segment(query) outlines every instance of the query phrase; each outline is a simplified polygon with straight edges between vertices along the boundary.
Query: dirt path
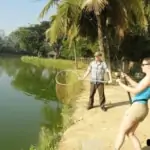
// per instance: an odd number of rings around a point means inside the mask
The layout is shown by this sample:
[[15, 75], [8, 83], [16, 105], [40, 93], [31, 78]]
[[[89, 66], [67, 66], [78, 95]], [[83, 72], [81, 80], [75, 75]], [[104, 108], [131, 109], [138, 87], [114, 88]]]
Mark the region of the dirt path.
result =
[[[129, 106], [127, 93], [121, 88], [118, 86], [106, 86], [106, 91], [105, 89], [107, 104], [107, 106], [110, 107], [107, 112], [103, 112], [99, 107], [99, 105], [98, 96], [96, 92], [95, 99], [95, 105], [96, 107], [90, 110], [86, 110], [86, 106], [88, 101], [89, 91], [89, 83], [87, 82], [86, 81], [83, 92], [81, 93], [77, 99], [76, 105], [76, 109], [73, 115], [73, 119], [74, 119], [76, 123], [69, 128], [65, 133], [60, 144], [60, 146], [59, 150], [114, 150], [113, 147], [116, 136], [121, 119], [125, 111]], [[150, 137], [150, 113], [147, 118], [144, 121], [139, 127], [136, 133], [137, 133], [138, 137], [139, 137], [143, 147], [143, 150], [150, 150], [150, 147], [145, 148], [146, 144], [146, 139]], [[129, 140], [127, 139], [124, 146], [121, 150], [133, 150], [133, 148]], [[149, 105], [150, 107], [150, 102]]]

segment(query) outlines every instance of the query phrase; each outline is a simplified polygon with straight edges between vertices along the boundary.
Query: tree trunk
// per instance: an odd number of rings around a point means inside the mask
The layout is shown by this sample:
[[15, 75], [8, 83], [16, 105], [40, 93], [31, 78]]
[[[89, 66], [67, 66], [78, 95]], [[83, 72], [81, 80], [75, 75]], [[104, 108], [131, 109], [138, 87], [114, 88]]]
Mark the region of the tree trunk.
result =
[[77, 70], [78, 66], [76, 53], [76, 41], [74, 39], [74, 55], [75, 67]]
[[101, 20], [100, 15], [97, 15], [96, 18], [97, 18], [98, 28], [98, 37], [99, 49], [102, 54], [102, 57], [104, 61], [106, 61], [107, 64], [110, 71], [111, 73], [111, 67], [110, 56], [109, 45], [107, 39], [107, 38], [106, 36], [105, 42], [104, 42], [102, 30], [101, 25]]
[[107, 63], [108, 67], [111, 73], [111, 64], [110, 55], [110, 51], [109, 46], [108, 39], [106, 39], [105, 44], [105, 51], [104, 49], [105, 55], [105, 59]]
[[101, 22], [100, 15], [96, 15], [98, 27], [97, 31], [98, 29], [98, 40], [99, 46], [99, 50], [102, 54], [103, 60], [105, 60], [105, 55], [103, 41], [103, 36], [101, 28]]

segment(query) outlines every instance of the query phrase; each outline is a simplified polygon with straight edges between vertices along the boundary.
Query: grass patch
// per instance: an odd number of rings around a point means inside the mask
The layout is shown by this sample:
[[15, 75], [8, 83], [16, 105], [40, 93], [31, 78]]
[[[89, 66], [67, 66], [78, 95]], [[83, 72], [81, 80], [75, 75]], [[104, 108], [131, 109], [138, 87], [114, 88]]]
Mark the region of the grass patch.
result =
[[[71, 60], [56, 59], [42, 58], [31, 56], [22, 56], [21, 59], [23, 62], [35, 65], [39, 67], [51, 68], [66, 69], [75, 69], [75, 62]], [[80, 68], [81, 69], [86, 67], [86, 65], [82, 62], [78, 62], [78, 68]]]
[[62, 122], [63, 122], [61, 126], [62, 127], [61, 132], [57, 133], [56, 132], [56, 131], [49, 129], [45, 127], [41, 127], [41, 129], [39, 135], [39, 141], [37, 145], [35, 146], [32, 145], [29, 150], [58, 150], [59, 143], [63, 134], [68, 127], [73, 124], [73, 119], [72, 121], [71, 116], [73, 112], [73, 107], [67, 106], [69, 105], [64, 105], [62, 109], [61, 115], [62, 117]]

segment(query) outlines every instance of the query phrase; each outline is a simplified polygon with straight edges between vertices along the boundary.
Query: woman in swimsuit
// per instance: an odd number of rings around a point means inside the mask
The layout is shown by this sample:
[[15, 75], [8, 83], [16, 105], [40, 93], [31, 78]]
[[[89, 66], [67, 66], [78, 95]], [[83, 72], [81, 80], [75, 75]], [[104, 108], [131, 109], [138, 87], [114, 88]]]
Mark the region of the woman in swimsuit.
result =
[[120, 150], [124, 142], [125, 136], [126, 135], [129, 137], [133, 144], [135, 150], [142, 150], [141, 145], [138, 139], [135, 135], [135, 131], [137, 128], [140, 122], [141, 122], [144, 120], [148, 113], [148, 99], [150, 99], [150, 58], [144, 58], [141, 65], [142, 69], [142, 71], [146, 74], [144, 78], [138, 83], [134, 81], [127, 75], [123, 73], [122, 72], [122, 76], [125, 76], [128, 81], [131, 85], [131, 87], [126, 85], [122, 83], [120, 79], [117, 79], [117, 81], [122, 88], [128, 92], [129, 92], [135, 95], [132, 99], [132, 103], [130, 107], [126, 112], [121, 123], [121, 124], [118, 136], [117, 137], [115, 145], [115, 150]]

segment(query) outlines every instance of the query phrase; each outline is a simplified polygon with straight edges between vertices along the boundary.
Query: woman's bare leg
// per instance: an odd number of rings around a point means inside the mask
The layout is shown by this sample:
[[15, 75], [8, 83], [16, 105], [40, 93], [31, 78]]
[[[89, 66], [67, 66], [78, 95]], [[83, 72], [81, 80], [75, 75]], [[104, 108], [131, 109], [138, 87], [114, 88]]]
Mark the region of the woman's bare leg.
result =
[[137, 124], [136, 124], [131, 128], [127, 134], [128, 136], [131, 140], [133, 144], [135, 150], [142, 150], [141, 145], [139, 140], [136, 136], [135, 134], [135, 130], [136, 130], [139, 124], [138, 122]]
[[128, 133], [128, 131], [137, 123], [135, 121], [131, 120], [132, 119], [128, 116], [125, 116], [121, 124], [119, 133], [116, 140], [115, 145], [115, 150], [120, 150], [120, 149], [122, 146], [124, 142], [126, 133]]

